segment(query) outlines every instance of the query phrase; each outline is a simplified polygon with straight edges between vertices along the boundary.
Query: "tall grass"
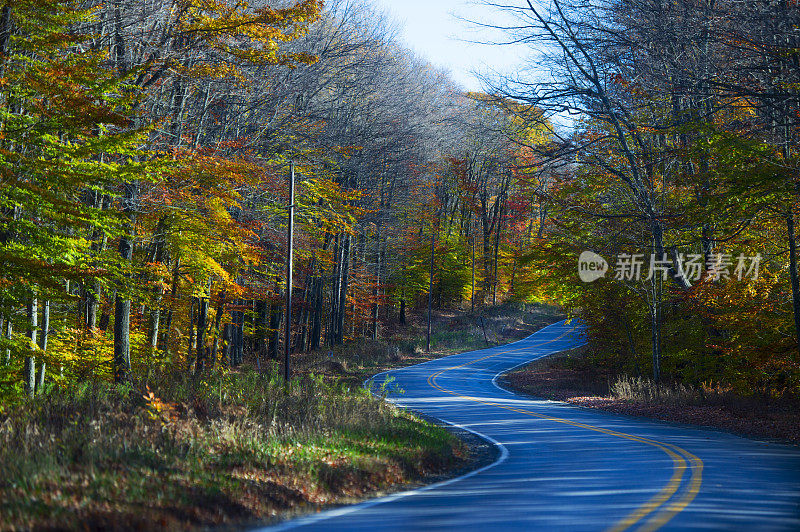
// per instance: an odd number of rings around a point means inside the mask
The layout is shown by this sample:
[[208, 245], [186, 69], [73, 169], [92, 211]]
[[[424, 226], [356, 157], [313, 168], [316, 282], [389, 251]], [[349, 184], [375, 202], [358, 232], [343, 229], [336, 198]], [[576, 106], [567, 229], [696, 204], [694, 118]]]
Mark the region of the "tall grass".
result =
[[[0, 530], [6, 525], [25, 529], [64, 523], [66, 528], [80, 525], [79, 513], [113, 506], [115, 513], [130, 518], [142, 507], [158, 509], [166, 516], [176, 508], [189, 509], [211, 505], [209, 512], [217, 512], [215, 503], [223, 493], [225, 501], [254, 498], [245, 494], [256, 488], [270, 494], [277, 479], [285, 485], [304, 486], [291, 497], [304, 499], [307, 493], [324, 493], [323, 500], [339, 497], [338, 484], [347, 478], [349, 490], [417, 479], [428, 465], [440, 469], [458, 461], [456, 439], [440, 428], [418, 420], [362, 390], [311, 375], [301, 375], [286, 385], [273, 367], [269, 372], [217, 372], [200, 379], [163, 374], [154, 376], [145, 390], [95, 381], [71, 388], [59, 389], [5, 411], [0, 418]], [[265, 496], [261, 506], [279, 504]], [[239, 501], [226, 509], [240, 508]], [[251, 479], [243, 486], [242, 475]]]
[[647, 378], [624, 375], [616, 378], [609, 386], [612, 397], [623, 400], [634, 401], [650, 404], [663, 404], [675, 406], [709, 404], [729, 402], [736, 394], [730, 389], [708, 383], [696, 386], [680, 383], [657, 383]]
[[152, 387], [158, 392], [139, 393], [130, 387], [116, 387], [98, 382], [84, 384], [72, 389], [55, 391], [40, 399], [29, 401], [0, 419], [0, 464], [7, 482], [25, 481], [33, 470], [44, 469], [57, 464], [94, 466], [108, 459], [130, 458], [131, 453], [146, 456], [190, 455], [201, 448], [240, 446], [247, 440], [276, 443], [305, 440], [331, 431], [376, 430], [390, 425], [400, 412], [361, 389], [354, 389], [313, 376], [299, 377], [286, 386], [275, 372], [266, 375], [253, 372], [238, 374], [218, 373], [206, 379], [164, 379], [163, 384]]

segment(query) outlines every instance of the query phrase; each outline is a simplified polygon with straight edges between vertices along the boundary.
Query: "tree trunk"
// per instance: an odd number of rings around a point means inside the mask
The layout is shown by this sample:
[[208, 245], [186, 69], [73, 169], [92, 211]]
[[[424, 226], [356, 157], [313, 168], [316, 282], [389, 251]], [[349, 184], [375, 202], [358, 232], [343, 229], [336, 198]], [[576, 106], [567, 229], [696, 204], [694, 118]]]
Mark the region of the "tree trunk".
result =
[[495, 238], [494, 255], [493, 278], [493, 290], [492, 297], [493, 305], [497, 304], [498, 275], [499, 263], [499, 251], [501, 236], [502, 226], [503, 204], [501, 203], [498, 207], [498, 216], [496, 233]]
[[323, 298], [324, 281], [323, 277], [318, 277], [315, 287], [315, 293], [313, 322], [312, 327], [310, 345], [310, 350], [315, 350], [319, 348], [321, 343], [322, 321], [323, 307], [324, 303]]
[[195, 349], [195, 305], [197, 298], [192, 297], [190, 302], [189, 325], [189, 337], [187, 353], [187, 369], [191, 370], [192, 363]]
[[379, 305], [379, 287], [381, 280], [381, 271], [380, 234], [380, 225], [377, 236], [375, 255], [376, 265], [375, 278], [372, 296], [373, 297], [372, 316], [372, 340], [378, 340], [378, 327]]
[[198, 374], [204, 371], [206, 362], [205, 335], [208, 313], [208, 297], [200, 297], [199, 311], [197, 323], [197, 356], [195, 371]]
[[[33, 296], [29, 301], [27, 309], [28, 327], [27, 335], [30, 340], [29, 345], [32, 350], [37, 346], [38, 314], [38, 300]], [[24, 361], [25, 390], [29, 397], [33, 397], [35, 392], [36, 376], [35, 357], [27, 356]]]
[[311, 286], [311, 276], [310, 274], [306, 276], [305, 285], [303, 289], [302, 296], [303, 305], [302, 305], [298, 322], [294, 335], [295, 337], [295, 341], [294, 345], [302, 352], [306, 347], [306, 342], [308, 334], [308, 325], [309, 311], [311, 304], [310, 298], [312, 293]]
[[[39, 346], [43, 352], [46, 352], [48, 346], [50, 322], [50, 301], [46, 300], [43, 304], [42, 314], [41, 331], [39, 342]], [[44, 387], [46, 371], [46, 362], [43, 361], [39, 370], [36, 386], [36, 394], [44, 392]]]
[[[243, 356], [243, 335], [244, 313], [238, 310], [232, 313], [233, 321], [233, 326], [231, 334], [231, 348], [230, 357], [232, 366], [237, 366], [241, 364]], [[242, 305], [242, 300], [236, 300], [234, 304], [238, 306]]]
[[233, 365], [231, 358], [232, 348], [232, 337], [233, 325], [229, 323], [224, 325], [222, 339], [223, 343], [222, 354], [222, 358], [229, 367]]
[[427, 308], [426, 345], [426, 353], [430, 352], [432, 328], [432, 301], [434, 281], [435, 244], [435, 234], [432, 227], [431, 229], [430, 255], [429, 274], [429, 284]]
[[652, 295], [652, 300], [650, 305], [651, 323], [651, 342], [653, 370], [653, 381], [658, 385], [661, 375], [661, 347], [660, 343], [661, 313], [661, 289], [662, 279], [658, 276], [654, 275], [651, 281]]
[[151, 309], [149, 319], [149, 337], [148, 341], [149, 345], [152, 349], [156, 349], [158, 346], [160, 319], [160, 305], [163, 292], [163, 288], [159, 287], [157, 290], [157, 297], [152, 308]]
[[336, 331], [338, 322], [338, 318], [341, 286], [341, 273], [343, 266], [343, 259], [341, 255], [343, 248], [342, 241], [344, 235], [336, 235], [334, 242], [334, 249], [333, 253], [334, 261], [333, 284], [331, 294], [331, 308], [327, 333], [328, 344], [332, 347], [336, 344]]
[[482, 257], [484, 273], [484, 278], [482, 284], [482, 288], [480, 292], [481, 304], [485, 305], [491, 286], [493, 261], [492, 259], [493, 255], [492, 251], [491, 234], [484, 231], [483, 240], [483, 257]]
[[[113, 371], [115, 383], [122, 383], [130, 379], [130, 322], [131, 300], [122, 296], [118, 288], [115, 303]], [[128, 182], [123, 184], [122, 211], [128, 218], [123, 228], [123, 233], [120, 239], [118, 250], [123, 261], [126, 265], [132, 261], [133, 247], [132, 229], [135, 222], [133, 214], [135, 209], [135, 200], [137, 189], [137, 184]], [[114, 4], [114, 15], [113, 56], [116, 70], [121, 74], [127, 71], [125, 56], [125, 48], [123, 36], [123, 27], [120, 4], [118, 0]]]
[[237, 336], [236, 353], [236, 362], [237, 366], [243, 364], [244, 337], [245, 313], [244, 311], [239, 311], [239, 319], [238, 326], [236, 332]]
[[[155, 295], [152, 308], [150, 309], [149, 322], [149, 335], [148, 342], [151, 349], [157, 348], [158, 344], [161, 308], [164, 291], [162, 283], [160, 281], [154, 291]], [[157, 264], [162, 264], [165, 259], [165, 255], [164, 251], [165, 241], [166, 223], [163, 217], [158, 220], [153, 236], [152, 250], [150, 253], [150, 262]]]
[[117, 295], [115, 306], [114, 343], [114, 379], [115, 383], [121, 383], [129, 380], [130, 368], [130, 319], [131, 301], [128, 299], [123, 299], [121, 295]]
[[[101, 288], [99, 279], [90, 279], [84, 289], [86, 297], [85, 320], [85, 325], [89, 331], [94, 331], [97, 326], [97, 317]], [[107, 237], [102, 231], [96, 228], [91, 236], [92, 242], [91, 248], [94, 254], [100, 254], [106, 249]], [[91, 205], [95, 208], [103, 210], [107, 210], [110, 206], [111, 200], [109, 196], [100, 194], [96, 191], [92, 193]]]
[[[130, 361], [130, 323], [131, 301], [128, 297], [124, 297], [118, 289], [115, 304], [114, 343], [114, 356], [113, 363], [115, 383], [121, 383], [129, 380], [131, 368]], [[129, 217], [120, 240], [118, 249], [121, 257], [126, 265], [131, 262], [133, 254], [133, 246], [132, 229], [135, 222], [133, 215], [137, 188], [135, 183], [125, 183], [122, 209]], [[130, 274], [126, 274], [126, 278], [130, 281]]]
[[255, 318], [256, 320], [254, 346], [254, 350], [259, 354], [259, 357], [263, 356], [266, 357], [268, 349], [268, 331], [270, 310], [267, 301], [262, 299], [256, 301]]
[[170, 294], [170, 305], [161, 341], [161, 348], [165, 349], [168, 344], [176, 302], [179, 281], [180, 267], [180, 257], [176, 257], [173, 272], [172, 284]]
[[791, 211], [787, 216], [787, 229], [789, 245], [789, 257], [790, 261], [789, 266], [790, 277], [792, 293], [792, 303], [796, 337], [798, 345], [798, 350], [800, 353], [800, 278], [798, 277], [797, 256], [797, 251], [795, 231], [795, 223], [793, 214]]
[[214, 331], [214, 337], [211, 355], [210, 367], [214, 369], [217, 359], [220, 330], [220, 326], [224, 311], [226, 293], [222, 290], [219, 294], [219, 301], [215, 318]]
[[[13, 334], [13, 325], [9, 315], [6, 319], [4, 326], [4, 335], [6, 339], [10, 340]], [[11, 349], [6, 347], [5, 354], [5, 360], [7, 366], [11, 363]]]
[[101, 287], [99, 281], [94, 280], [90, 285], [89, 289], [87, 290], [86, 315], [86, 326], [89, 331], [94, 331], [97, 326], [97, 315], [99, 295]]
[[349, 277], [350, 247], [350, 235], [345, 235], [343, 246], [343, 261], [340, 287], [338, 311], [335, 343], [342, 346], [344, 339], [344, 333]]

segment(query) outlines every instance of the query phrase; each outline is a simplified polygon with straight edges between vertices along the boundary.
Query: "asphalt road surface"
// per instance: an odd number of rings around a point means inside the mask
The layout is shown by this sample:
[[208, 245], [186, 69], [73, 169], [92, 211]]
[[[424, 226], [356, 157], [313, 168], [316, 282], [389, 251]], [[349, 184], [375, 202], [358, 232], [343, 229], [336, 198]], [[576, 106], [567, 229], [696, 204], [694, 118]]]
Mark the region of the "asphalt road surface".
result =
[[499, 447], [496, 461], [459, 478], [282, 523], [271, 530], [299, 528], [317, 530], [706, 530], [800, 530], [800, 449], [742, 438], [723, 432], [652, 421], [579, 408], [556, 402], [529, 399], [498, 387], [497, 376], [529, 361], [583, 344], [579, 326], [561, 321], [523, 340], [508, 345], [456, 355], [375, 376], [377, 385], [392, 377], [388, 387], [402, 388], [402, 393], [391, 393], [390, 401], [476, 433]]

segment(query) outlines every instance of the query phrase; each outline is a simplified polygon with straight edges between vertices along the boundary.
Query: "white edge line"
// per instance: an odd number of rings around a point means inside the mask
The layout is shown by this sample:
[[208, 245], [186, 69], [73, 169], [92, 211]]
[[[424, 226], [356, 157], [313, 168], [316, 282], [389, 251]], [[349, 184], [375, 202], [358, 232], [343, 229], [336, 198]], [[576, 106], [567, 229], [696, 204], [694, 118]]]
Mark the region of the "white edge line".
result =
[[[543, 354], [539, 356], [506, 369], [496, 374], [491, 381], [496, 388], [504, 392], [517, 396], [524, 397], [517, 393], [501, 386], [496, 381], [501, 377], [513, 371], [518, 368], [547, 357], [586, 345], [585, 340], [583, 343], [564, 349]], [[562, 402], [560, 401], [552, 401], [555, 402]]]
[[[415, 489], [397, 493], [356, 504], [325, 511], [312, 515], [289, 520], [276, 525], [254, 529], [250, 532], [258, 532], [290, 530], [346, 515], [364, 509], [416, 495], [461, 481], [495, 467], [506, 461], [509, 455], [509, 451], [503, 444], [491, 437], [462, 425], [441, 418], [431, 417], [449, 425], [469, 432], [490, 443], [500, 451], [500, 455], [494, 462], [460, 476], [449, 479]], [[491, 381], [494, 386], [507, 393], [513, 393], [498, 386], [495, 381], [502, 375], [511, 371], [516, 368], [553, 353], [535, 358], [504, 370], [496, 374]], [[545, 327], [531, 334], [532, 336], [551, 327], [567, 323], [572, 320], [563, 320]], [[395, 370], [388, 370], [379, 373], [365, 380], [363, 385], [366, 389], [368, 383], [377, 377]], [[512, 343], [494, 347], [504, 347], [529, 339], [527, 337]], [[369, 392], [377, 396], [370, 385]], [[436, 360], [440, 361], [451, 357], [444, 357]], [[459, 356], [466, 353], [460, 353], [452, 356]], [[396, 403], [392, 400], [384, 399], [389, 402]]]

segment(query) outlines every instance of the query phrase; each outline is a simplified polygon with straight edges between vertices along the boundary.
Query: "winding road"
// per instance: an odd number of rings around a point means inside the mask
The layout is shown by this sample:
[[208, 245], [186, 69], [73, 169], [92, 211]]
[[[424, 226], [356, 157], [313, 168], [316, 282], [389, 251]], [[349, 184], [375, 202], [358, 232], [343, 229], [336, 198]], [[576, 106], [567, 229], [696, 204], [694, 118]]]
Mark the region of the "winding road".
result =
[[397, 404], [476, 433], [498, 447], [496, 461], [463, 476], [421, 488], [285, 522], [268, 530], [306, 529], [313, 530], [634, 530], [800, 530], [800, 449], [742, 438], [724, 432], [651, 421], [574, 407], [563, 403], [531, 399], [505, 390], [497, 384], [497, 376], [529, 361], [583, 344], [579, 326], [563, 321], [545, 328], [523, 340], [507, 345], [452, 356], [375, 376], [375, 384], [389, 381], [403, 391], [389, 396]]

